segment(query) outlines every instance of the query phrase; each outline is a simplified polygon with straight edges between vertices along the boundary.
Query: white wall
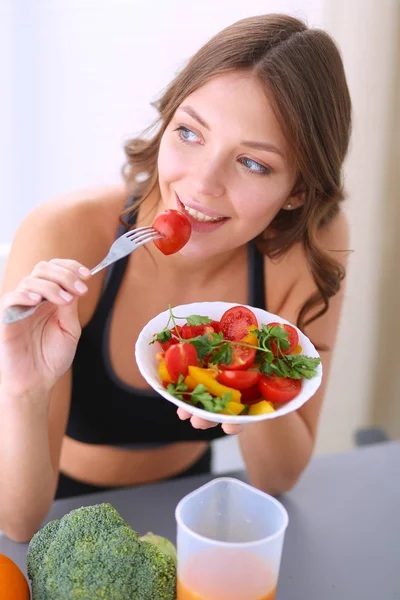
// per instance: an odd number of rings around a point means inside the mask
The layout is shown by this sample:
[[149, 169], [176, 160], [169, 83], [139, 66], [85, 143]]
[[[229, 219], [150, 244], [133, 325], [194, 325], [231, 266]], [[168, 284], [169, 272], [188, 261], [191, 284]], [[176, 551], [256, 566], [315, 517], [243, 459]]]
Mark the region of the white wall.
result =
[[203, 0], [196, 2], [179, 0], [0, 0], [0, 77], [6, 93], [0, 95], [1, 134], [0, 139], [0, 195], [2, 206], [0, 224], [0, 241], [9, 241], [22, 218], [33, 206], [60, 193], [88, 185], [118, 180], [123, 157], [122, 146], [124, 139], [143, 130], [156, 115], [150, 104], [188, 58], [214, 33], [238, 19], [265, 12], [287, 11], [316, 23], [321, 19], [322, 2], [314, 0], [253, 0], [250, 4], [239, 0]]

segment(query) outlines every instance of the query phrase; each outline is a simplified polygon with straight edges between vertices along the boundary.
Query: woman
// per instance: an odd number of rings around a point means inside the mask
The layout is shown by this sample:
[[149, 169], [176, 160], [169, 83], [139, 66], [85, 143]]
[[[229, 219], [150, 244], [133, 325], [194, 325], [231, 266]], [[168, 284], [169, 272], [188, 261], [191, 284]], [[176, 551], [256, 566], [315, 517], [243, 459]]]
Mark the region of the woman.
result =
[[[49, 300], [30, 319], [11, 325], [1, 325], [0, 352], [1, 385], [0, 390], [0, 528], [14, 540], [27, 541], [41, 524], [55, 497], [135, 484], [210, 470], [209, 441], [228, 433], [237, 433], [251, 483], [273, 494], [292, 488], [311, 457], [340, 313], [347, 242], [347, 223], [339, 208], [342, 194], [341, 170], [350, 138], [350, 100], [339, 51], [328, 35], [284, 14], [248, 18], [229, 27], [208, 41], [170, 85], [158, 103], [160, 119], [152, 138], [132, 140], [126, 146], [125, 185], [77, 192], [38, 207], [22, 222], [13, 243], [5, 276], [1, 313], [12, 304], [36, 305], [43, 297]], [[262, 307], [300, 325], [321, 350], [325, 381], [316, 395], [294, 414], [240, 428], [231, 425], [217, 426], [176, 408], [149, 389], [134, 363], [133, 348], [139, 332], [149, 319], [171, 305], [214, 299]], [[176, 255], [164, 256], [151, 243], [93, 278], [88, 271], [104, 257], [115, 238], [129, 227], [151, 224], [157, 214], [170, 207], [188, 213], [194, 231], [187, 245]]]

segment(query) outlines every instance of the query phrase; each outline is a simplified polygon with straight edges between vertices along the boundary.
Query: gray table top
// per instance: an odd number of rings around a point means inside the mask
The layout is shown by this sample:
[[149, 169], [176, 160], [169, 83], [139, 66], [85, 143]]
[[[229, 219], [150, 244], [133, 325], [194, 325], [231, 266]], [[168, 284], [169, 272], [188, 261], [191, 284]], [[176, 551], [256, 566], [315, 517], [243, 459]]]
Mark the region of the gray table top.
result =
[[[290, 520], [285, 539], [277, 596], [276, 600], [400, 600], [400, 443], [391, 442], [354, 450], [350, 452], [321, 456], [313, 459], [296, 488], [280, 498], [288, 511]], [[59, 518], [74, 508], [109, 501], [140, 535], [152, 530], [175, 541], [175, 506], [182, 497], [214, 477], [204, 475], [149, 485], [55, 501], [47, 520]], [[16, 544], [0, 533], [0, 552], [9, 556], [25, 571], [27, 544]], [[228, 473], [245, 481], [245, 472]]]

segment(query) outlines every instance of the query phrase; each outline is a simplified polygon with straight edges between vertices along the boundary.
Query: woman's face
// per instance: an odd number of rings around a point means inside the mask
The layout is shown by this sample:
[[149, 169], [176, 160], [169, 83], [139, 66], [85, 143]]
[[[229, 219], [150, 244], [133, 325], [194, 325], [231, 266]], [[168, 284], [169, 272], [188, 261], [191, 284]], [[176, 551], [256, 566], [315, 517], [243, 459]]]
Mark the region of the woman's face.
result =
[[160, 210], [176, 209], [188, 215], [192, 225], [192, 235], [188, 243], [180, 252], [187, 256], [207, 257], [239, 247], [255, 237], [265, 229], [288, 200], [295, 181], [295, 175], [288, 159], [288, 148], [263, 87], [257, 78], [249, 74], [236, 72], [215, 77], [187, 97], [178, 108], [162, 137], [158, 160], [159, 182], [162, 200]]

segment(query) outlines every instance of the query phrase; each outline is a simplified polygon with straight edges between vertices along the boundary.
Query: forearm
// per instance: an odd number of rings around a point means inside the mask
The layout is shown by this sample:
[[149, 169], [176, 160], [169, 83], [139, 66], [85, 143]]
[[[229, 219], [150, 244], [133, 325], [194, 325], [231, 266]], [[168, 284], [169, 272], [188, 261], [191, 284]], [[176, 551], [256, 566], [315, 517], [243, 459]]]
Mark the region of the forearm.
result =
[[0, 387], [0, 529], [8, 536], [16, 541], [27, 541], [39, 527], [46, 515], [52, 503], [55, 485], [55, 475], [51, 460], [48, 429], [48, 412], [49, 398], [30, 396], [26, 395], [17, 397], [6, 394]]
[[275, 495], [288, 490], [295, 485], [299, 477], [311, 458], [314, 442], [306, 423], [299, 413], [293, 412], [283, 417], [258, 423], [246, 425], [243, 432], [239, 434], [240, 445], [251, 483], [256, 487], [264, 491]]

